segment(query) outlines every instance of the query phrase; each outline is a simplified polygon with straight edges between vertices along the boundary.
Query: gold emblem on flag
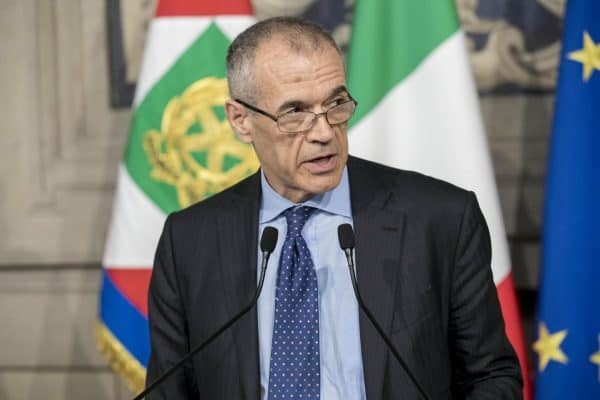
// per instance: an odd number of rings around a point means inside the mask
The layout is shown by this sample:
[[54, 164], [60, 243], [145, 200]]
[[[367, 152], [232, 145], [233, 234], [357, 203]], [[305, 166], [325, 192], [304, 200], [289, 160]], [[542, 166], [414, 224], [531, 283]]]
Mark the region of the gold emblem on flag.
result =
[[222, 108], [228, 96], [226, 79], [208, 77], [195, 82], [191, 85], [179, 96], [172, 98], [168, 103], [163, 113], [160, 131], [154, 130], [146, 132], [143, 143], [145, 152], [152, 167], [151, 178], [175, 187], [179, 205], [185, 207], [221, 191], [236, 183], [256, 170], [259, 164], [252, 147], [239, 141], [225, 118], [219, 115], [218, 110]]

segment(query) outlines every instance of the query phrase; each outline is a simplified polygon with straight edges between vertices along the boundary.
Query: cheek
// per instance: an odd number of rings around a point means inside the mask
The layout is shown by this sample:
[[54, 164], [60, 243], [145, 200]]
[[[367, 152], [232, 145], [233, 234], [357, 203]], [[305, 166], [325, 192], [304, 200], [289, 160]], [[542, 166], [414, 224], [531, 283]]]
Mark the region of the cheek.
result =
[[275, 170], [274, 172], [283, 177], [287, 176], [286, 180], [293, 180], [295, 175], [298, 174], [298, 167], [297, 163], [299, 152], [301, 151], [302, 141], [298, 141], [297, 138], [284, 138], [272, 140], [262, 138], [262, 140], [255, 141], [255, 149], [262, 163]]
[[304, 138], [300, 135], [299, 137], [291, 138], [293, 139], [284, 144], [281, 149], [285, 158], [284, 162], [285, 162], [288, 167], [295, 170], [299, 168], [298, 161], [303, 150], [304, 142]]
[[347, 127], [345, 124], [344, 126], [339, 128], [337, 132], [338, 138], [338, 140], [340, 144], [340, 151], [348, 153], [348, 140]]

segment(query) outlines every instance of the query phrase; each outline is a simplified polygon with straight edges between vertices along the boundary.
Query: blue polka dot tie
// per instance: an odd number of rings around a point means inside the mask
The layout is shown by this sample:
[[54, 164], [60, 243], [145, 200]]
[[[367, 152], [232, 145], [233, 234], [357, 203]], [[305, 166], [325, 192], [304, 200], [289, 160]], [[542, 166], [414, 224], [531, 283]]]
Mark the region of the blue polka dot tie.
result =
[[311, 207], [295, 207], [285, 211], [288, 229], [281, 253], [277, 279], [274, 322], [270, 366], [268, 400], [287, 399], [320, 399], [319, 317], [318, 306], [318, 288], [316, 272], [307, 244], [301, 234], [303, 226], [315, 209]]

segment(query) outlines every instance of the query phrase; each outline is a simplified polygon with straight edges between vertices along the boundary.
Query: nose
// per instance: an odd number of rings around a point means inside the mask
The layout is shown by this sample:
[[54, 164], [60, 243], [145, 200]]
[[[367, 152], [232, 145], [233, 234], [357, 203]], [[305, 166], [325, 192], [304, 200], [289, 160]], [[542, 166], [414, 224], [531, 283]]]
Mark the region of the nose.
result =
[[317, 142], [326, 143], [332, 140], [335, 134], [333, 127], [329, 123], [326, 118], [325, 113], [316, 115], [316, 120], [313, 127], [305, 134], [307, 140], [313, 142]]

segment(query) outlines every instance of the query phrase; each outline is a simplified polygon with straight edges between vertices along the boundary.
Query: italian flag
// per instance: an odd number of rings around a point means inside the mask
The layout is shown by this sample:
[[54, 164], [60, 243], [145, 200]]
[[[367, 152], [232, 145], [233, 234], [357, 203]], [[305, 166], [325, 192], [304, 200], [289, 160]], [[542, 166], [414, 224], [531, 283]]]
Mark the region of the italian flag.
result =
[[96, 334], [98, 347], [107, 357], [114, 370], [121, 374], [131, 389], [137, 392], [143, 388], [150, 349], [147, 313], [147, 293], [155, 250], [167, 214], [201, 200], [237, 182], [257, 169], [258, 162], [252, 148], [238, 141], [226, 121], [223, 104], [228, 97], [225, 63], [227, 47], [236, 35], [255, 22], [249, 0], [194, 1], [180, 0], [159, 0], [154, 20], [150, 24], [144, 57], [133, 106], [134, 111], [124, 158], [120, 166], [112, 216], [103, 259], [102, 285]]
[[526, 398], [530, 398], [526, 349], [521, 327], [511, 268], [508, 246], [486, 137], [480, 114], [476, 89], [470, 71], [464, 35], [460, 28], [453, 0], [442, 0], [434, 2], [409, 0], [396, 0], [380, 1], [356, 0], [352, 35], [348, 60], [348, 78], [350, 91], [359, 103], [349, 134], [350, 150], [351, 154], [399, 168], [413, 170], [442, 179], [475, 192], [490, 230], [493, 250], [492, 269], [506, 325], [507, 334], [518, 355], [524, 375]]

